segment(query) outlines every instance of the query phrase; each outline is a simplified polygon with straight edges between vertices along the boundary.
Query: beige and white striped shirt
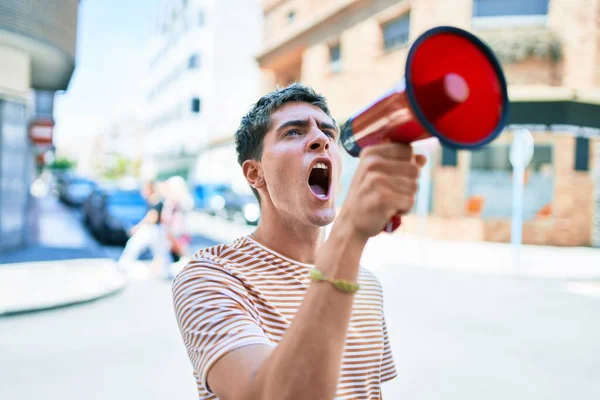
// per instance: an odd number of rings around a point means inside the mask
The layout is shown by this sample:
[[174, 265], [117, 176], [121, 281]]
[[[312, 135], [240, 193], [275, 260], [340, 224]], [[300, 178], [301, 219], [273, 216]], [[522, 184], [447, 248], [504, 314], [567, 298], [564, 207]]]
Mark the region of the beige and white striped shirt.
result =
[[[212, 365], [221, 357], [232, 350], [248, 345], [263, 344], [276, 347], [300, 306], [309, 283], [309, 272], [314, 266], [297, 262], [281, 255], [257, 242], [247, 235], [230, 244], [215, 246], [199, 251], [183, 270], [177, 276], [173, 284], [173, 297], [176, 316], [185, 346], [193, 367], [200, 399], [216, 399], [207, 386], [207, 374]], [[383, 311], [382, 287], [374, 275], [361, 267], [358, 280], [362, 288], [355, 294], [354, 304], [346, 340], [341, 372], [335, 399], [379, 399], [381, 395], [380, 383], [396, 377], [396, 371], [391, 352]]]

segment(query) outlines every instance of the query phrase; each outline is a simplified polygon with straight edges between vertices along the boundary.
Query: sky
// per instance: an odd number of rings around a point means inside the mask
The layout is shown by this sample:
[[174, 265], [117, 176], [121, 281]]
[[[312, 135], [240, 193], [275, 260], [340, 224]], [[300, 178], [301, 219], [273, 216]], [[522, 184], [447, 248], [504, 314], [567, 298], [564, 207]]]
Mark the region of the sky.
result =
[[140, 103], [143, 71], [146, 67], [143, 52], [151, 20], [162, 0], [82, 0], [79, 7], [76, 59], [76, 67], [67, 90], [55, 97], [55, 135], [57, 147], [71, 144], [75, 140], [87, 137], [101, 130], [103, 126], [120, 115], [124, 115], [135, 110]]

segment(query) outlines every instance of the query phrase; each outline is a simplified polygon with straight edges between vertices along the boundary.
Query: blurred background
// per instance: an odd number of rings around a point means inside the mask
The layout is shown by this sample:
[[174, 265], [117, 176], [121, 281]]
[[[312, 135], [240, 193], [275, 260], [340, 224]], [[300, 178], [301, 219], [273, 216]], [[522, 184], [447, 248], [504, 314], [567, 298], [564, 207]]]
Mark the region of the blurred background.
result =
[[[399, 377], [383, 386], [385, 399], [595, 399], [600, 398], [600, 324], [600, 259], [600, 1], [589, 0], [126, 0], [0, 0], [0, 399], [97, 399], [192, 399], [196, 395], [192, 373], [171, 309], [170, 278], [197, 249], [250, 233], [258, 222], [259, 209], [236, 161], [234, 134], [241, 117], [263, 93], [299, 80], [326, 96], [335, 119], [341, 123], [403, 79], [408, 47], [428, 28], [448, 24], [469, 30], [485, 41], [501, 61], [509, 86], [511, 108], [506, 129], [492, 144], [478, 151], [455, 151], [432, 143], [419, 148], [429, 156], [413, 211], [394, 234], [382, 234], [370, 242], [362, 262], [376, 273], [384, 286], [387, 320]], [[143, 220], [152, 204], [143, 188], [146, 182], [155, 182], [159, 195], [181, 208], [181, 221], [168, 241], [173, 256], [167, 272], [156, 266], [153, 251], [143, 248], [124, 274], [117, 263], [134, 228]], [[521, 207], [514, 207], [516, 183], [510, 154], [518, 134], [529, 137]], [[340, 206], [358, 161], [345, 154]]]

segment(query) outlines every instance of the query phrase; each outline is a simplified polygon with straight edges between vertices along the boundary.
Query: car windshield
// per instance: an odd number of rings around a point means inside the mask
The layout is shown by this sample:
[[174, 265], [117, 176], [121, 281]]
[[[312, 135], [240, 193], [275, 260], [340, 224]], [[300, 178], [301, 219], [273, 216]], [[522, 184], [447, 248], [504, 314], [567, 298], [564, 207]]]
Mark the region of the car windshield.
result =
[[119, 191], [111, 194], [108, 199], [108, 204], [111, 206], [145, 206], [146, 202], [143, 197], [139, 191]]
[[201, 195], [207, 192], [222, 193], [223, 193], [229, 190], [229, 186], [224, 184], [207, 184], [203, 185], [200, 185], [196, 186], [195, 190], [197, 194]]
[[94, 186], [94, 182], [89, 180], [83, 179], [74, 179], [69, 182], [72, 184], [83, 185]]

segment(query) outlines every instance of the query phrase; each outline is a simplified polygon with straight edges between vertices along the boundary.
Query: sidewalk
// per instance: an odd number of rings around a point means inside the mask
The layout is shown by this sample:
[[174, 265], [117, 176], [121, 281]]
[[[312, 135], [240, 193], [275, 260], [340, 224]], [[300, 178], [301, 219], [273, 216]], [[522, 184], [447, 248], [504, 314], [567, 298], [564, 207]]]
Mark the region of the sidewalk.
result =
[[125, 287], [126, 279], [118, 270], [115, 261], [104, 257], [101, 249], [87, 233], [72, 212], [52, 197], [38, 198], [39, 216], [39, 230], [36, 238], [32, 238], [32, 244], [22, 249], [0, 253], [0, 316], [44, 310], [92, 301], [116, 293]]
[[[521, 245], [519, 268], [515, 267], [513, 246], [504, 243], [454, 241], [445, 241], [428, 239], [399, 233], [391, 235], [381, 234], [371, 239], [367, 245], [361, 261], [364, 266], [374, 271], [386, 269], [399, 265], [421, 268], [428, 268], [475, 274], [529, 278], [547, 278], [573, 280], [600, 280], [600, 249], [576, 247], [562, 247]], [[248, 234], [256, 228], [251, 226], [243, 226], [214, 217], [197, 213], [190, 221], [190, 226], [198, 233], [220, 242], [229, 242], [240, 236]]]

